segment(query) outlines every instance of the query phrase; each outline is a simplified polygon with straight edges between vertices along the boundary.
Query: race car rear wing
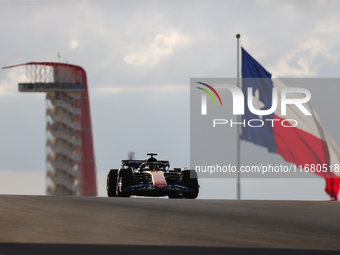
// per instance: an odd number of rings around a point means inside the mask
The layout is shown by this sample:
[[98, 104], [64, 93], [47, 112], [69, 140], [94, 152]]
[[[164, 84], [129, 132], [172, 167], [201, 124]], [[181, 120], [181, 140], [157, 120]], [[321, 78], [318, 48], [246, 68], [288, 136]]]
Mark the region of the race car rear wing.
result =
[[[123, 160], [121, 161], [122, 165], [122, 166], [135, 167], [135, 168], [140, 166], [141, 164], [146, 163], [146, 160]], [[165, 165], [170, 167], [170, 165], [169, 161], [159, 160], [157, 160], [158, 163], [162, 163], [165, 164]]]

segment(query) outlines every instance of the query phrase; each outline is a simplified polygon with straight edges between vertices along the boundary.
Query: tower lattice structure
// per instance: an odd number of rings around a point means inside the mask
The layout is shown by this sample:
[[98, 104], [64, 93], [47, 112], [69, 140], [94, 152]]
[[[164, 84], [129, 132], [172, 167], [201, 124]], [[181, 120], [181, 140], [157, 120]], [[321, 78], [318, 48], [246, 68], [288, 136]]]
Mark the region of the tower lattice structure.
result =
[[72, 195], [93, 196], [97, 196], [95, 160], [93, 144], [92, 129], [86, 72], [82, 67], [65, 63], [43, 62], [29, 62], [29, 63], [6, 67], [4, 68], [10, 68], [20, 66], [26, 66], [26, 82], [18, 84], [20, 92], [46, 92], [46, 168], [47, 184], [46, 193], [49, 195]]

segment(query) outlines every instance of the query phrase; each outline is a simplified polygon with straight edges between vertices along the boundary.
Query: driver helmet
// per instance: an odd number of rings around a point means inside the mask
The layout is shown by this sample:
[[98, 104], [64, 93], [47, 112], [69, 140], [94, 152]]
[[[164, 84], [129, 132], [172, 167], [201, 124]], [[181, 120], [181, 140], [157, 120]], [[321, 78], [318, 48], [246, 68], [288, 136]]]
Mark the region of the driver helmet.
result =
[[152, 157], [151, 157], [147, 159], [146, 162], [157, 162], [157, 159]]

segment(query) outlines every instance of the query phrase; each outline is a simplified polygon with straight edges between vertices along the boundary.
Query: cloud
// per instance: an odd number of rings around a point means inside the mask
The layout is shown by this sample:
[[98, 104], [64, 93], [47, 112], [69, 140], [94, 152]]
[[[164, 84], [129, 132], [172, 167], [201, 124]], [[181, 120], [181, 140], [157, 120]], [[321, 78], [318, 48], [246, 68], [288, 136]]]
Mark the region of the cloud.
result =
[[172, 85], [168, 86], [151, 86], [145, 87], [147, 86], [133, 87], [104, 87], [96, 88], [94, 89], [95, 93], [99, 94], [102, 93], [106, 94], [107, 93], [112, 93], [131, 92], [143, 92], [148, 91], [157, 92], [176, 91], [184, 90], [189, 91], [189, 87], [188, 86], [178, 85]]
[[71, 40], [69, 43], [69, 47], [72, 49], [76, 49], [79, 45], [79, 42], [75, 40]]
[[188, 86], [176, 85], [173, 85], [169, 86], [151, 86], [147, 87], [143, 86], [137, 87], [107, 87], [95, 88], [94, 91], [99, 94], [102, 93], [106, 94], [107, 93], [111, 93], [130, 92], [138, 92], [151, 91], [155, 92], [170, 91], [174, 91], [185, 90], [189, 91], [189, 87]]
[[1, 71], [3, 72], [7, 72], [7, 74], [5, 78], [1, 80], [0, 81], [0, 96], [10, 96], [17, 95], [18, 93], [18, 83], [27, 81], [26, 80], [26, 75], [23, 67], [17, 67], [19, 68], [7, 69]]
[[314, 77], [318, 75], [319, 69], [328, 63], [337, 61], [340, 57], [333, 52], [333, 47], [340, 45], [340, 26], [337, 24], [332, 22], [328, 23], [319, 23], [314, 30], [312, 34], [298, 44], [295, 49], [293, 49], [287, 54], [280, 59], [274, 67], [267, 68], [277, 76], [296, 77]]
[[316, 0], [316, 4], [319, 6], [323, 5], [327, 3], [327, 0]]
[[162, 34], [158, 34], [154, 37], [152, 41], [144, 45], [138, 44], [130, 46], [131, 53], [124, 57], [125, 63], [138, 66], [142, 65], [153, 66], [159, 63], [161, 60], [166, 58], [174, 54], [176, 48], [182, 47], [187, 45], [191, 37], [182, 34], [179, 31], [175, 31], [168, 35]]

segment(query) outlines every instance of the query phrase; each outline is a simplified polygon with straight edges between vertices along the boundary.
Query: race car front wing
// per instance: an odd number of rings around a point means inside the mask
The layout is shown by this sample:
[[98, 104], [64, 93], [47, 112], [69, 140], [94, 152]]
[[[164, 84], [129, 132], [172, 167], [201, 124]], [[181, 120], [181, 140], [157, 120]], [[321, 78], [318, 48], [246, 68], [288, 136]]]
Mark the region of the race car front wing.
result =
[[193, 192], [193, 190], [187, 187], [179, 185], [168, 185], [164, 188], [158, 188], [154, 186], [156, 185], [150, 184], [141, 184], [132, 186], [126, 188], [125, 191], [150, 191], [154, 190], [166, 192], [166, 191], [181, 192]]

